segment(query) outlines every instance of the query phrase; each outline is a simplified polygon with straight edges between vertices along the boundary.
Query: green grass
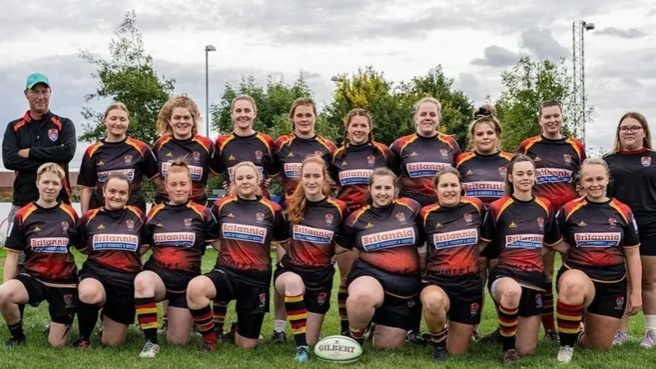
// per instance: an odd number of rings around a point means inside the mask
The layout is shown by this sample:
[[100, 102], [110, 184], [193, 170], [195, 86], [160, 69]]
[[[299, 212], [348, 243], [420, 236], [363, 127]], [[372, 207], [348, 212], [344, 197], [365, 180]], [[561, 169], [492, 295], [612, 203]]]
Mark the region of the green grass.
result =
[[[0, 345], [0, 368], [24, 368], [37, 369], [46, 368], [85, 369], [116, 368], [124, 369], [171, 368], [288, 368], [293, 367], [316, 368], [334, 367], [338, 365], [320, 362], [314, 356], [306, 365], [298, 365], [293, 362], [294, 346], [290, 332], [288, 344], [275, 346], [269, 339], [272, 330], [273, 312], [267, 315], [262, 333], [265, 338], [260, 347], [252, 351], [241, 350], [230, 344], [222, 344], [216, 352], [209, 354], [202, 354], [197, 351], [201, 339], [196, 338], [186, 347], [173, 347], [168, 345], [164, 337], [160, 337], [161, 352], [156, 359], [142, 359], [138, 357], [143, 341], [142, 335], [136, 328], [131, 327], [126, 345], [119, 348], [101, 348], [99, 337], [94, 335], [91, 350], [84, 351], [74, 348], [55, 349], [48, 346], [44, 326], [48, 323], [47, 304], [43, 304], [38, 308], [27, 308], [25, 318], [25, 330], [28, 342], [25, 346], [8, 350]], [[431, 348], [408, 345], [401, 349], [390, 352], [375, 351], [367, 342], [362, 360], [348, 367], [355, 368], [405, 369], [437, 367], [450, 368], [485, 369], [500, 367], [501, 348], [497, 345], [473, 343], [465, 356], [449, 358], [446, 364], [440, 365], [430, 362]], [[577, 349], [573, 362], [567, 368], [649, 368], [656, 364], [656, 350], [641, 349], [635, 340], [609, 352], [594, 352]], [[522, 358], [513, 368], [546, 368], [558, 366], [555, 358], [559, 345], [540, 340], [536, 354]], [[323, 335], [339, 334], [339, 323], [337, 315], [335, 290], [333, 294], [332, 307], [328, 313], [324, 325]], [[481, 325], [481, 333], [490, 333], [497, 325], [493, 305], [486, 304]], [[643, 332], [642, 315], [633, 319], [631, 323], [631, 333], [638, 338]], [[204, 270], [209, 270], [214, 264], [217, 253], [209, 249], [204, 259]], [[0, 341], [4, 342], [8, 337], [8, 332], [4, 325], [0, 329]], [[232, 304], [226, 322], [234, 320]], [[76, 253], [76, 258], [79, 266], [85, 258]], [[4, 250], [0, 254], [0, 270], [4, 263]], [[77, 338], [77, 325], [74, 326], [73, 338]]]

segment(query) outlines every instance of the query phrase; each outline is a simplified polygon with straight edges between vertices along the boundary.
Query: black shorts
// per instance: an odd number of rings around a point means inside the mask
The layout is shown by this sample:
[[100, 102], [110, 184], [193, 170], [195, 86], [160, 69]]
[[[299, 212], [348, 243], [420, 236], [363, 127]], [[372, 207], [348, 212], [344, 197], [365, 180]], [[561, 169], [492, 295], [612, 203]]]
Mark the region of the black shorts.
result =
[[403, 329], [407, 331], [415, 328], [417, 318], [421, 313], [421, 308], [419, 296], [421, 289], [421, 281], [419, 275], [404, 276], [386, 272], [367, 264], [359, 259], [356, 259], [348, 276], [347, 285], [349, 285], [356, 279], [360, 277], [367, 276], [375, 278], [381, 285], [385, 293], [384, 302], [376, 311], [374, 319], [374, 323], [384, 326], [399, 328]]
[[640, 256], [656, 256], [656, 234], [649, 232], [653, 234], [646, 234], [647, 235], [640, 234], [639, 241], [640, 239]]
[[27, 291], [29, 299], [28, 303], [33, 306], [37, 306], [44, 300], [48, 302], [49, 306], [49, 312], [52, 322], [62, 324], [69, 325], [73, 323], [78, 304], [78, 291], [77, 287], [55, 287], [46, 285], [29, 274], [25, 273], [21, 273], [15, 278], [23, 284]]
[[217, 293], [215, 300], [227, 303], [228, 301], [236, 300], [236, 307], [239, 335], [251, 339], [258, 339], [260, 334], [264, 316], [269, 310], [269, 287], [247, 284], [238, 280], [225, 270], [220, 268], [215, 268], [210, 272], [205, 274], [213, 283]]
[[304, 268], [285, 263], [283, 258], [283, 262], [279, 263], [274, 273], [274, 285], [277, 278], [284, 273], [289, 272], [296, 274], [301, 278], [304, 283], [305, 287], [304, 301], [308, 312], [312, 313], [325, 315], [330, 307], [330, 301], [333, 283], [333, 278], [335, 273], [335, 269], [333, 265], [328, 266], [324, 268]]
[[[592, 313], [598, 315], [611, 317], [619, 319], [623, 316], [626, 307], [627, 293], [627, 280], [626, 278], [618, 282], [605, 283], [592, 280], [595, 290], [595, 296], [593, 300], [586, 309], [586, 312]], [[558, 272], [556, 282], [556, 286], [558, 286], [558, 281], [562, 274], [569, 269], [562, 267]]]
[[188, 276], [169, 270], [160, 267], [153, 259], [149, 259], [145, 264], [143, 269], [151, 271], [157, 274], [163, 281], [167, 291], [166, 298], [169, 302], [169, 306], [179, 308], [187, 309], [186, 291], [188, 284], [194, 277], [190, 275]]
[[92, 262], [86, 261], [80, 271], [80, 281], [89, 278], [93, 278], [101, 283], [105, 291], [105, 303], [103, 307], [103, 315], [119, 323], [129, 325], [133, 323], [135, 319], [134, 290], [134, 280], [137, 274], [128, 272], [122, 272], [101, 267]]
[[443, 289], [449, 300], [449, 305], [448, 320], [463, 324], [474, 325], [479, 324], [481, 319], [481, 308], [483, 300], [483, 292], [481, 276], [477, 273], [460, 276], [442, 276], [428, 272], [424, 278], [426, 282], [425, 286], [435, 285]]
[[[544, 291], [523, 286], [521, 286], [521, 292], [522, 291], [518, 308], [520, 317], [530, 317], [540, 315], [542, 315], [544, 311]], [[488, 287], [491, 296], [494, 296], [492, 289], [494, 282], [499, 279], [504, 277], [511, 278], [506, 275], [498, 274], [491, 272], [488, 277]], [[495, 300], [495, 305], [499, 305], [498, 304]], [[521, 285], [521, 282], [516, 281]]]

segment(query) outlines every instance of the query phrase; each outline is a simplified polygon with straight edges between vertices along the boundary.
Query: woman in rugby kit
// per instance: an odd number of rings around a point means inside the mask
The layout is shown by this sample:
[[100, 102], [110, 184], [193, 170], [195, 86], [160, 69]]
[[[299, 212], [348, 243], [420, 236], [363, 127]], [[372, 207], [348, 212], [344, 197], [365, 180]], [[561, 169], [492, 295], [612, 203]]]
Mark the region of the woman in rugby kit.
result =
[[536, 171], [533, 161], [527, 155], [517, 154], [509, 164], [505, 187], [507, 195], [491, 204], [486, 214], [481, 239], [497, 246], [498, 262], [490, 271], [488, 279], [490, 294], [498, 306], [499, 328], [503, 343], [503, 363], [510, 363], [518, 360], [518, 354], [523, 355], [533, 352], [537, 346], [540, 319], [544, 306], [545, 283], [542, 256], [543, 244], [552, 245], [559, 243], [558, 232], [554, 231], [550, 201], [533, 195], [532, 190], [535, 183]]
[[156, 205], [151, 209], [146, 220], [143, 246], [152, 250], [151, 256], [135, 279], [135, 307], [138, 320], [146, 340], [140, 357], [155, 357], [159, 351], [157, 336], [157, 315], [156, 302], [169, 300], [167, 339], [170, 344], [186, 344], [190, 339], [194, 321], [188, 310], [186, 296], [187, 286], [190, 280], [201, 274], [201, 260], [207, 244], [214, 245], [218, 243], [218, 227], [209, 209], [190, 200], [192, 189], [192, 176], [186, 163], [181, 158], [171, 162], [164, 178], [164, 184], [169, 198], [167, 202]]
[[[517, 152], [528, 156], [534, 161], [536, 168], [536, 181], [533, 192], [538, 196], [550, 201], [552, 208], [550, 212], [554, 213], [566, 203], [578, 197], [574, 184], [574, 180], [580, 169], [581, 164], [586, 157], [585, 149], [582, 143], [573, 137], [569, 137], [562, 134], [563, 119], [561, 103], [556, 101], [547, 101], [540, 105], [538, 122], [541, 128], [541, 134], [524, 140], [518, 148]], [[559, 340], [555, 329], [553, 311], [553, 277], [554, 273], [555, 253], [550, 249], [543, 257], [546, 286], [544, 297], [544, 309], [542, 320], [545, 332], [545, 339], [555, 341]]]
[[[210, 138], [198, 134], [198, 126], [201, 120], [201, 113], [196, 103], [185, 94], [170, 98], [160, 110], [157, 122], [157, 130], [161, 136], [154, 145], [153, 152], [158, 162], [159, 174], [161, 178], [165, 177], [172, 162], [183, 157], [187, 163], [190, 172], [192, 189], [189, 197], [195, 204], [207, 205], [206, 187], [208, 178], [216, 174], [216, 170], [213, 166], [214, 146]], [[169, 200], [168, 193], [160, 178], [160, 184], [154, 203], [161, 204]]]
[[419, 303], [419, 295], [421, 288], [418, 247], [420, 243], [416, 220], [420, 207], [416, 201], [405, 198], [394, 199], [398, 189], [394, 173], [389, 168], [375, 168], [370, 178], [368, 205], [353, 213], [348, 217], [337, 237], [336, 242], [341, 248], [349, 250], [356, 248], [359, 252], [359, 257], [354, 263], [348, 279], [348, 297], [346, 304], [348, 314], [350, 335], [359, 342], [363, 342], [366, 328], [375, 316], [376, 329], [373, 335], [373, 347], [390, 349], [402, 346], [406, 338], [406, 332], [413, 327], [417, 315], [421, 316], [421, 309]]
[[[48, 340], [50, 346], [61, 347], [69, 345], [71, 331], [78, 300], [77, 286], [78, 280], [77, 268], [70, 248], [74, 243], [76, 228], [79, 220], [75, 210], [69, 205], [57, 200], [65, 179], [65, 173], [59, 165], [54, 163], [47, 163], [40, 166], [37, 171], [36, 185], [39, 192], [39, 199], [18, 210], [5, 245], [7, 252], [3, 274], [4, 283], [0, 287], [0, 312], [11, 334], [5, 346], [15, 346], [24, 344], [26, 340], [23, 330], [23, 323], [19, 311], [19, 304], [29, 304], [35, 307], [44, 300], [48, 301], [51, 321]], [[18, 259], [20, 252], [25, 252], [25, 265], [18, 275]]]
[[106, 346], [117, 346], [125, 342], [129, 326], [135, 320], [134, 299], [134, 279], [142, 268], [140, 256], [144, 250], [141, 248], [145, 221], [145, 215], [139, 208], [127, 205], [130, 195], [131, 179], [123, 173], [116, 172], [108, 175], [103, 185], [104, 206], [89, 211], [81, 218], [75, 247], [88, 256], [80, 272], [78, 319], [79, 331], [79, 339], [76, 345], [82, 348], [89, 348], [91, 335], [97, 322], [99, 309], [103, 308], [102, 344]]
[[[639, 230], [641, 263], [642, 267], [642, 296], [645, 319], [645, 335], [641, 343], [641, 347], [650, 348], [656, 346], [656, 152], [652, 150], [652, 144], [649, 126], [646, 119], [642, 114], [635, 112], [630, 112], [621, 117], [617, 127], [613, 153], [604, 156], [610, 171], [611, 184], [608, 191], [608, 196], [616, 199], [627, 205], [634, 213], [635, 219]], [[625, 316], [615, 338], [614, 344], [622, 344], [627, 340], [628, 324], [628, 317]]]
[[[334, 152], [330, 168], [331, 178], [340, 186], [336, 198], [345, 202], [350, 212], [354, 212], [364, 206], [369, 187], [369, 179], [374, 169], [380, 167], [391, 168], [393, 155], [387, 147], [373, 140], [373, 117], [366, 109], [352, 109], [345, 118], [343, 140], [344, 144]], [[348, 335], [349, 324], [346, 309], [347, 290], [346, 286], [351, 267], [358, 255], [356, 250], [338, 254], [337, 259], [341, 277], [341, 281], [338, 292], [338, 306], [342, 335]]]
[[[393, 142], [390, 148], [393, 154], [392, 170], [399, 176], [400, 190], [400, 196], [415, 200], [422, 206], [430, 205], [437, 201], [432, 182], [433, 177], [444, 167], [455, 167], [455, 158], [462, 152], [452, 136], [438, 132], [441, 118], [441, 104], [436, 98], [426, 97], [416, 103], [414, 117], [416, 133], [399, 138]], [[419, 332], [421, 315], [416, 315], [414, 327], [408, 332], [408, 340], [418, 344], [427, 343]]]
[[[301, 164], [308, 155], [319, 155], [328, 166], [336, 147], [333, 142], [316, 134], [315, 130], [317, 113], [314, 101], [308, 97], [296, 99], [292, 104], [289, 115], [293, 132], [287, 135], [282, 135], [275, 140], [276, 156], [280, 166], [280, 172], [276, 179], [282, 181], [283, 195], [282, 207], [286, 207], [301, 179]], [[279, 294], [274, 294], [275, 321], [272, 342], [286, 342], [285, 326], [286, 327], [285, 303]], [[278, 263], [285, 254], [284, 248], [277, 246], [276, 251]]]
[[146, 200], [141, 190], [143, 177], [154, 179], [156, 185], [161, 185], [161, 180], [158, 176], [158, 163], [150, 148], [143, 142], [130, 137], [126, 134], [129, 124], [129, 112], [125, 105], [117, 102], [110, 105], [106, 110], [103, 120], [106, 130], [106, 136], [87, 148], [83, 158], [77, 182], [80, 192], [80, 202], [82, 214], [86, 214], [88, 210], [102, 207], [104, 203], [103, 186], [111, 173], [123, 173], [131, 180], [130, 198], [126, 204], [135, 206], [143, 212], [146, 212]]
[[[558, 361], [566, 363], [571, 361], [576, 340], [583, 347], [606, 350], [610, 349], [623, 314], [634, 315], [642, 305], [641, 280], [642, 273], [640, 260], [638, 231], [632, 212], [629, 207], [615, 199], [605, 196], [609, 180], [609, 171], [604, 159], [585, 159], [581, 169], [581, 184], [585, 192], [585, 197], [568, 203], [557, 213], [556, 224], [565, 241], [556, 250], [564, 254], [564, 263], [557, 276], [558, 295], [557, 308], [557, 323], [560, 336], [560, 349], [557, 357]], [[627, 268], [632, 287], [627, 303]], [[585, 328], [579, 336], [579, 329], [585, 311]]]
[[214, 269], [209, 273], [195, 278], [190, 282], [187, 290], [186, 299], [197, 328], [203, 337], [202, 351], [214, 351], [217, 346], [213, 315], [210, 305], [211, 300], [226, 302], [236, 300], [237, 317], [239, 322], [234, 338], [235, 344], [241, 348], [256, 348], [265, 314], [269, 309], [269, 287], [271, 283], [272, 267], [270, 252], [271, 241], [287, 242], [289, 229], [279, 205], [262, 197], [260, 172], [256, 165], [251, 162], [241, 162], [234, 167], [231, 195], [215, 201], [212, 211], [219, 225], [221, 242], [215, 245], [219, 255]]
[[331, 193], [326, 165], [320, 156], [309, 156], [303, 161], [300, 171], [300, 183], [288, 203], [287, 216], [290, 227], [290, 242], [282, 245], [288, 251], [280, 261], [274, 275], [274, 287], [277, 294], [283, 296], [288, 317], [293, 330], [297, 348], [295, 361], [300, 362], [308, 361], [309, 346], [313, 346], [318, 341], [325, 314], [329, 309], [334, 274], [335, 270], [332, 261], [335, 251], [333, 239], [346, 215], [346, 206], [342, 201], [330, 198]]
[[433, 361], [446, 361], [446, 353], [457, 355], [464, 353], [467, 349], [476, 325], [480, 322], [483, 297], [483, 289], [480, 270], [478, 263], [479, 249], [487, 245], [479, 239], [484, 209], [482, 202], [477, 198], [461, 197], [462, 185], [460, 175], [455, 168], [445, 168], [434, 177], [434, 185], [438, 198], [438, 203], [421, 208], [418, 222], [422, 238], [427, 241], [420, 252], [422, 269], [425, 273], [423, 277], [425, 285], [420, 296], [423, 307], [423, 315], [429, 329], [430, 340], [435, 346]]
[[[500, 138], [501, 134], [501, 127], [499, 121], [495, 118], [496, 111], [492, 105], [483, 105], [475, 114], [475, 119], [470, 128], [470, 141], [473, 149], [457, 156], [455, 166], [462, 179], [463, 196], [479, 198], [487, 210], [490, 203], [502, 197], [505, 192], [504, 183], [507, 172], [507, 165], [514, 155], [500, 150], [501, 144]], [[483, 287], [487, 280], [488, 262], [491, 268], [496, 261], [490, 261], [488, 254], [492, 248], [486, 248], [480, 254], [479, 265]], [[473, 336], [478, 340], [479, 334], [476, 329]]]

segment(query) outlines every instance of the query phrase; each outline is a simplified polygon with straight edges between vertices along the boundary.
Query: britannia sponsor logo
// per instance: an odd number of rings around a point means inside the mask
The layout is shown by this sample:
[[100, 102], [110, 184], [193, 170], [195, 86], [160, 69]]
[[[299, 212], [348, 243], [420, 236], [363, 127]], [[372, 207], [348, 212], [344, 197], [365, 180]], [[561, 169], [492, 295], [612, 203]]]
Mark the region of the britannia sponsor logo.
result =
[[507, 235], [505, 238], [505, 247], [510, 248], [519, 248], [538, 249], [542, 247], [543, 243], [543, 235], [535, 234], [518, 234], [516, 235]]
[[[230, 180], [230, 182], [234, 182], [234, 166], [229, 168], [228, 167], [228, 172]], [[256, 166], [260, 178], [264, 178], [264, 171], [262, 167]]]
[[409, 227], [396, 230], [365, 235], [361, 237], [362, 245], [363, 249], [368, 252], [397, 247], [411, 245], [415, 244], [416, 236], [414, 229], [415, 228]]
[[443, 249], [455, 247], [469, 246], [473, 246], [477, 244], [479, 238], [477, 229], [468, 229], [464, 230], [454, 231], [451, 232], [437, 233], [433, 235], [433, 244], [436, 249]]
[[155, 233], [153, 236], [153, 240], [156, 246], [164, 246], [187, 247], [193, 247], [195, 243], [196, 234], [193, 232], [164, 232], [162, 233]]
[[69, 238], [65, 237], [50, 237], [46, 238], [34, 238], [30, 239], [30, 246], [32, 252], [41, 253], [68, 253], [68, 248]]
[[619, 246], [621, 239], [621, 232], [589, 232], [585, 233], [574, 233], [574, 239], [577, 247], [615, 247]]
[[432, 162], [417, 162], [415, 163], [410, 163], [406, 164], [406, 169], [410, 178], [433, 177], [436, 173], [445, 168], [452, 166], [448, 163]]
[[367, 185], [369, 182], [369, 178], [373, 170], [361, 169], [363, 170], [349, 170], [340, 172], [339, 175], [340, 184], [343, 186], [348, 185], [359, 185], [357, 184]]
[[464, 195], [468, 197], [489, 197], [500, 198], [504, 195], [505, 191], [505, 186], [503, 182], [483, 181], [479, 181], [473, 182], [462, 183], [462, 187], [464, 192]]
[[572, 177], [572, 172], [571, 170], [556, 168], [538, 168], [536, 171], [536, 184], [555, 183], [571, 183]]
[[222, 223], [222, 234], [224, 239], [257, 243], [264, 243], [265, 239], [267, 235], [267, 229], [262, 227], [253, 226], [247, 225], [243, 225], [231, 223]]
[[110, 175], [114, 173], [123, 174], [127, 176], [130, 180], [130, 181], [134, 181], [135, 173], [134, 169], [125, 169], [123, 170], [114, 170], [97, 172], [98, 182], [99, 183], [105, 183], [107, 179]]
[[139, 237], [135, 235], [123, 234], [97, 234], [93, 236], [92, 245], [93, 250], [98, 251], [129, 251], [133, 252], [137, 250], [139, 246]]
[[297, 224], [293, 226], [293, 239], [300, 241], [306, 241], [311, 243], [322, 244], [330, 244], [335, 233], [332, 231], [310, 227]]
[[287, 178], [292, 178], [296, 179], [300, 178], [301, 172], [302, 163], [285, 163], [284, 166], [284, 171]]

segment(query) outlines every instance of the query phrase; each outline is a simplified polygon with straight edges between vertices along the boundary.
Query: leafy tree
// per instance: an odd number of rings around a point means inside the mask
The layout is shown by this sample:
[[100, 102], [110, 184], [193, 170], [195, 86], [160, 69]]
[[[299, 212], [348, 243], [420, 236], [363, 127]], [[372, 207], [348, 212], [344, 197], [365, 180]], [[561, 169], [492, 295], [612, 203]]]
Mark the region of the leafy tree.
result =
[[572, 111], [573, 107], [571, 97], [571, 78], [568, 73], [562, 58], [558, 64], [547, 60], [535, 61], [528, 57], [522, 57], [515, 66], [501, 75], [504, 88], [496, 105], [498, 116], [501, 121], [503, 130], [502, 145], [504, 150], [514, 151], [525, 138], [540, 134], [540, 128], [538, 124], [538, 112], [540, 103], [545, 101], [554, 100], [560, 101], [563, 107], [564, 126], [564, 134], [576, 136], [577, 127], [568, 119], [568, 112]]
[[[156, 122], [158, 113], [163, 104], [167, 101], [174, 90], [175, 80], [158, 76], [153, 67], [153, 60], [151, 56], [146, 54], [141, 34], [137, 28], [135, 11], [127, 12], [124, 21], [115, 29], [115, 36], [109, 44], [110, 60], [106, 60], [93, 55], [89, 50], [80, 51], [80, 57], [89, 63], [96, 65], [98, 69], [92, 76], [99, 80], [99, 86], [96, 91], [85, 96], [85, 101], [98, 100], [108, 100], [119, 101], [125, 104], [130, 112], [130, 125], [127, 133], [138, 139], [152, 144], [159, 136], [156, 131]], [[102, 123], [103, 112], [98, 112], [88, 107], [83, 107], [82, 115], [88, 121], [84, 125], [84, 133], [79, 139], [85, 141], [94, 141], [104, 136], [105, 127]]]

